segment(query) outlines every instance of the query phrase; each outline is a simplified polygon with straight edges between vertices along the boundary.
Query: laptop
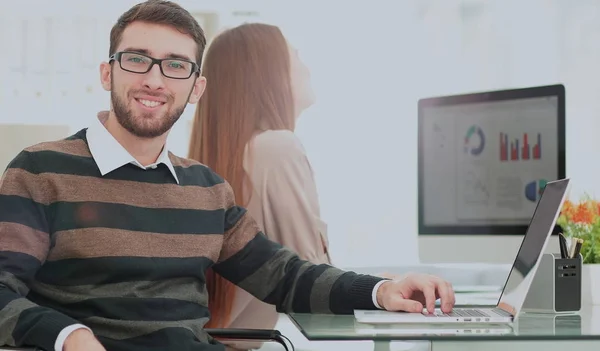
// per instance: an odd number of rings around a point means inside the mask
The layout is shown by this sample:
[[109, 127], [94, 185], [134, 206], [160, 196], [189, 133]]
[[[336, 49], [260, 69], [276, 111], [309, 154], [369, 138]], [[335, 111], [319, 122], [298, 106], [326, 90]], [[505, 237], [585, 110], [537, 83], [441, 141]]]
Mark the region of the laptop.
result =
[[548, 182], [543, 190], [523, 240], [496, 306], [484, 307], [461, 308], [455, 307], [451, 313], [443, 313], [438, 307], [431, 315], [424, 309], [423, 313], [394, 312], [379, 310], [354, 310], [356, 322], [371, 324], [384, 323], [430, 323], [434, 324], [445, 323], [512, 323], [522, 308], [538, 266], [555, 225], [567, 193], [569, 182], [569, 178]]

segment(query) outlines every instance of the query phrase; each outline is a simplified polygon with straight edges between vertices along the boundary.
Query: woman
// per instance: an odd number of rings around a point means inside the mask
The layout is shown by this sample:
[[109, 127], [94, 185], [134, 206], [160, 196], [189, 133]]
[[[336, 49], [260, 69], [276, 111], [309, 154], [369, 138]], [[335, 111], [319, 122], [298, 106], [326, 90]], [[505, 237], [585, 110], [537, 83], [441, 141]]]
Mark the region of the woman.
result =
[[[213, 40], [204, 57], [203, 74], [207, 79], [207, 87], [196, 111], [189, 150], [189, 157], [209, 166], [228, 181], [232, 185], [237, 203], [245, 206], [269, 238], [297, 252], [301, 258], [316, 263], [331, 263], [328, 253], [328, 243], [325, 223], [321, 220], [316, 188], [311, 167], [301, 143], [294, 133], [296, 118], [315, 101], [310, 85], [308, 69], [300, 60], [295, 49], [288, 43], [278, 28], [269, 24], [246, 24], [224, 31]], [[211, 319], [206, 328], [249, 328], [270, 329], [277, 323], [277, 314], [274, 307], [263, 303], [212, 272], [207, 273], [207, 287], [209, 291]]]

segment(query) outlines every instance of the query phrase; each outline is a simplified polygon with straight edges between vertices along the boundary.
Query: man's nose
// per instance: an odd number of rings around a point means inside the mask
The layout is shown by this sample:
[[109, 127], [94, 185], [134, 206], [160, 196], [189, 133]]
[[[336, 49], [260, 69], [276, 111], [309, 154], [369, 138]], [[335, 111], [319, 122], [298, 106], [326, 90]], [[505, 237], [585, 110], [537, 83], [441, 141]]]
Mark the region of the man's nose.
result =
[[164, 77], [161, 72], [160, 66], [156, 63], [144, 76], [144, 80], [143, 85], [152, 90], [159, 90], [164, 88]]

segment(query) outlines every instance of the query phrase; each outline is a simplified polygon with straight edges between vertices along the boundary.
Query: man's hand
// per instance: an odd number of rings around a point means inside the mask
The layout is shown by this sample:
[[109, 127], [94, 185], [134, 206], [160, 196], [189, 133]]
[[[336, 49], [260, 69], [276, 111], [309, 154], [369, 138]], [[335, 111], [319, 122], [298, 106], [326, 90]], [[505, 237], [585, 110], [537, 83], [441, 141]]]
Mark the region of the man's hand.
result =
[[78, 329], [74, 331], [67, 337], [63, 346], [63, 351], [106, 351], [104, 347], [100, 343], [89, 330], [85, 329]]
[[377, 294], [377, 302], [383, 308], [390, 311], [422, 312], [425, 306], [429, 313], [433, 313], [435, 309], [435, 302], [439, 297], [441, 300], [441, 310], [446, 313], [451, 312], [455, 302], [455, 296], [451, 284], [435, 276], [420, 274], [407, 274], [400, 280], [393, 280], [383, 283], [379, 288]]

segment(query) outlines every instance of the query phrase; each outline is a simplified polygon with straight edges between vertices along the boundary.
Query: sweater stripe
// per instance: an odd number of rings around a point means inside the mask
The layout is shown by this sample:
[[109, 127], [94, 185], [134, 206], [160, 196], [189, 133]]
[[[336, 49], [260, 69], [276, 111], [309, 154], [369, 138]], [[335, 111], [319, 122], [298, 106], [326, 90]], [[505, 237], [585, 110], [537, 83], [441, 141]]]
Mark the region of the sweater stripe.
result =
[[[223, 234], [223, 210], [199, 210], [164, 208], [145, 208], [119, 204], [95, 202], [78, 202], [77, 203], [65, 202], [56, 202], [47, 207], [50, 212], [56, 214], [56, 218], [52, 223], [51, 230], [55, 232], [94, 227], [129, 230], [130, 231], [151, 232], [169, 234]], [[207, 223], [201, 226], [197, 223]]]
[[329, 296], [331, 296], [332, 289], [334, 284], [339, 277], [338, 273], [331, 270], [325, 270], [315, 281], [314, 285], [319, 286], [326, 286], [326, 289], [313, 289], [310, 295], [310, 311], [325, 311], [322, 313], [333, 313], [330, 309], [329, 302]]
[[68, 155], [71, 155], [85, 157], [90, 157], [92, 156], [86, 144], [85, 140], [78, 138], [67, 138], [67, 139], [50, 142], [43, 142], [29, 147], [24, 150], [31, 152], [40, 152], [38, 151], [46, 152], [50, 151]]
[[[10, 309], [10, 304], [21, 304], [19, 303], [29, 304], [32, 306], [34, 306], [30, 301], [15, 294], [9, 294], [11, 295], [7, 295], [0, 297], [0, 308], [4, 309], [8, 307], [7, 311], [2, 311], [4, 312], [0, 315], [8, 314], [10, 312], [6, 312]], [[5, 287], [1, 288], [4, 289], [8, 289]]]
[[183, 277], [153, 281], [130, 281], [117, 283], [98, 285], [84, 285], [62, 286], [46, 284], [37, 282], [32, 286], [32, 290], [38, 295], [42, 295], [61, 304], [72, 304], [84, 301], [90, 297], [97, 298], [112, 298], [120, 296], [126, 298], [153, 298], [176, 299], [206, 306], [207, 302], [207, 297], [205, 293], [205, 284], [193, 277]]
[[[174, 340], [173, 345], [178, 340], [190, 340], [183, 344], [175, 348], [171, 348], [168, 350], [186, 351], [207, 350], [224, 351], [223, 345], [215, 345], [211, 347], [208, 343], [206, 333], [202, 332], [201, 337], [197, 336], [193, 331], [176, 324], [175, 326], [158, 330], [142, 336], [116, 341], [116, 340], [100, 337], [99, 340], [105, 345], [107, 350], [140, 351], [164, 351], [165, 340]], [[127, 347], [123, 348], [123, 342], [126, 342]], [[206, 322], [200, 319], [197, 323]]]
[[148, 281], [155, 281], [180, 277], [194, 277], [204, 282], [204, 271], [214, 262], [205, 257], [183, 258], [126, 257], [103, 257], [99, 258], [75, 259], [46, 262], [36, 275], [36, 279], [42, 283], [60, 286], [87, 285], [99, 285], [141, 280]]
[[21, 285], [16, 285], [13, 280], [13, 278], [17, 278], [25, 285], [30, 284], [34, 279], [36, 273], [41, 266], [41, 262], [33, 256], [20, 252], [0, 251], [0, 256], [3, 260], [0, 260], [0, 270], [2, 273], [0, 276], [0, 289], [3, 285], [18, 293], [23, 293], [24, 291]]
[[[306, 263], [302, 265], [294, 264], [290, 264], [286, 267], [287, 273], [286, 275], [278, 279], [274, 288], [268, 296], [263, 300], [266, 302], [275, 305], [278, 312], [290, 311], [294, 303], [295, 296], [298, 291], [297, 289], [298, 285], [298, 277], [305, 273], [308, 268], [312, 266]], [[287, 288], [291, 286], [297, 287], [291, 291]], [[305, 294], [309, 292], [303, 289], [301, 293]], [[285, 296], [283, 300], [281, 300], [281, 296]], [[287, 295], [285, 291], [289, 291]], [[302, 310], [297, 312], [303, 312]]]
[[52, 250], [47, 260], [52, 261], [67, 259], [109, 257], [132, 257], [181, 258], [203, 256], [216, 262], [217, 254], [212, 248], [220, 246], [222, 242], [222, 235], [165, 234], [133, 231], [118, 229], [107, 231], [103, 228], [93, 227], [74, 230], [62, 231], [55, 234], [56, 249]]
[[55, 195], [53, 190], [55, 190], [45, 186], [25, 187], [24, 184], [31, 184], [46, 185], [45, 180], [19, 168], [8, 168], [4, 175], [2, 186], [0, 189], [0, 195], [5, 196], [17, 196], [29, 200], [36, 199], [36, 204], [41, 205], [47, 204], [49, 203], [48, 199]]
[[[0, 271], [0, 282], [3, 282], [0, 285], [0, 290], [7, 288], [17, 293], [17, 294], [25, 296], [29, 293], [29, 289], [28, 285], [24, 283], [23, 277], [18, 277], [11, 273], [7, 271]], [[0, 309], [1, 311], [1, 306]]]
[[[18, 196], [8, 195], [0, 195], [0, 222], [21, 224], [41, 232], [49, 232], [48, 224], [44, 217], [45, 215], [46, 207], [30, 199]], [[14, 235], [20, 236], [25, 235], [20, 233], [2, 232], [2, 240], [5, 240], [4, 237], [8, 237]]]
[[[164, 208], [206, 210], [222, 210], [222, 203], [215, 195], [225, 190], [225, 183], [218, 184], [211, 188], [206, 187], [180, 186], [176, 184], [152, 184], [133, 181], [104, 179], [96, 177], [81, 176], [66, 174], [47, 173], [35, 174], [19, 168], [9, 168], [6, 173], [6, 180], [4, 185], [1, 189], [4, 195], [14, 195], [27, 198], [34, 197], [40, 204], [49, 205], [58, 195], [65, 202], [85, 202], [92, 198], [99, 202], [112, 203], [149, 208]], [[31, 189], [37, 193], [30, 194], [20, 185], [24, 183], [31, 184], [54, 184], [56, 187], [36, 187]]]
[[49, 237], [47, 233], [41, 231], [19, 223], [4, 221], [2, 221], [0, 216], [0, 232], [5, 233], [0, 241], [0, 251], [7, 251], [20, 253], [29, 255], [35, 258], [41, 262], [45, 261], [47, 251], [49, 247]]
[[209, 317], [208, 310], [203, 306], [190, 302], [176, 299], [158, 298], [121, 297], [101, 298], [89, 298], [79, 302], [68, 304], [61, 304], [48, 298], [31, 292], [29, 298], [38, 304], [43, 305], [63, 313], [68, 313], [73, 317], [81, 320], [85, 318], [94, 317], [135, 321], [168, 321], [189, 320]]
[[[303, 287], [305, 294], [296, 294], [293, 299], [291, 309], [295, 311], [311, 312], [311, 307], [310, 300], [313, 295], [320, 295], [322, 290], [323, 291], [331, 290], [329, 285], [315, 285], [315, 283], [318, 279], [329, 267], [328, 265], [323, 264], [319, 265], [315, 265], [308, 268], [306, 270], [303, 274], [299, 276], [297, 284]], [[338, 272], [337, 276], [340, 277], [340, 272]]]
[[[62, 175], [66, 174], [87, 177], [102, 177], [102, 179], [120, 180], [129, 181], [134, 180], [141, 183], [164, 184], [176, 184], [175, 181], [167, 167], [163, 164], [159, 164], [155, 172], [141, 171], [140, 168], [132, 164], [127, 164], [103, 176], [101, 176], [100, 172], [93, 158], [50, 151], [45, 151], [29, 152], [25, 151], [15, 158], [18, 162], [14, 165], [9, 165], [10, 168], [22, 168], [30, 172], [35, 174], [47, 172]], [[186, 168], [175, 166], [174, 167], [181, 184], [188, 186], [211, 187], [215, 185], [211, 176], [204, 176], [204, 166], [193, 166]], [[22, 160], [30, 157], [31, 154], [37, 160], [43, 160], [43, 170], [32, 169], [29, 167], [23, 168], [20, 164], [29, 165]]]
[[247, 277], [254, 273], [272, 257], [276, 254], [278, 247], [272, 245], [268, 245], [268, 240], [263, 234], [259, 234], [252, 239], [240, 250], [230, 257], [214, 266], [214, 270], [218, 273], [223, 272], [227, 272], [227, 279], [234, 284], [239, 284]]
[[[221, 254], [219, 258], [219, 262], [229, 259], [233, 255], [238, 254], [238, 256], [243, 255], [242, 251], [251, 243], [257, 234], [265, 236], [260, 231], [260, 229], [245, 211], [241, 217], [238, 217], [239, 213], [238, 207], [235, 207], [227, 211], [225, 215], [225, 231], [223, 246], [221, 250]], [[232, 216], [238, 218], [236, 223], [229, 229], [227, 229], [231, 226]], [[274, 250], [279, 248], [276, 243]], [[271, 243], [265, 245], [270, 247]]]
[[2, 305], [2, 309], [0, 313], [0, 318], [7, 321], [7, 326], [4, 328], [0, 328], [0, 338], [4, 339], [13, 340], [13, 334], [14, 330], [17, 325], [20, 315], [24, 312], [20, 312], [36, 307], [36, 305], [27, 299], [14, 294], [10, 296], [7, 294], [0, 299], [0, 304]]
[[254, 287], [254, 295], [259, 299], [264, 300], [272, 292], [273, 288], [270, 284], [265, 284], [265, 278], [274, 277], [285, 277], [286, 262], [295, 255], [291, 251], [285, 250], [277, 250], [270, 259], [263, 264], [241, 281], [238, 284], [239, 287], [249, 289]]
[[26, 299], [14, 294], [3, 294], [0, 297], [0, 305], [3, 309], [0, 313], [0, 317], [3, 321], [2, 328], [0, 328], [0, 340], [6, 341], [3, 343], [9, 345], [14, 345], [15, 343], [13, 336], [13, 332], [18, 321], [18, 318], [21, 312], [33, 305]]
[[[138, 321], [109, 319], [98, 317], [92, 317], [81, 320], [83, 323], [93, 329], [96, 334], [102, 339], [123, 340], [136, 338], [145, 336], [158, 331], [173, 328], [181, 328], [190, 331], [192, 335], [201, 340], [207, 340], [207, 334], [203, 331], [202, 327], [208, 320], [208, 318], [203, 318], [190, 320], [170, 321]], [[164, 345], [164, 340], [157, 345]], [[106, 350], [112, 350], [109, 346]]]

